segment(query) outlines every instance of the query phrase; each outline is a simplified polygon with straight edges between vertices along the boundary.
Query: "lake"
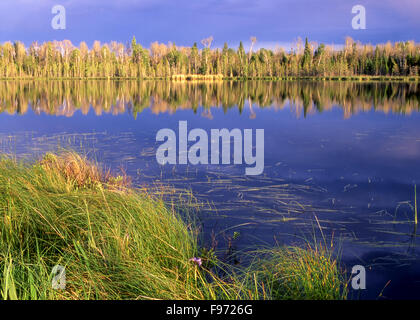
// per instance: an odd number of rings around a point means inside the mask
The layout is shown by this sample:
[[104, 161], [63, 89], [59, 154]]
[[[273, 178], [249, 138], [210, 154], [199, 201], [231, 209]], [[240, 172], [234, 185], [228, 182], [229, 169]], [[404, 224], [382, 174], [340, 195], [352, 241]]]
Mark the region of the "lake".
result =
[[[301, 244], [315, 241], [334, 246], [348, 272], [355, 265], [364, 265], [367, 271], [367, 290], [350, 292], [351, 298], [420, 298], [420, 253], [414, 217], [414, 186], [420, 183], [420, 83], [349, 82], [259, 81], [237, 82], [229, 81], [209, 82], [131, 81], [90, 80], [86, 81], [58, 81], [0, 81], [0, 151], [20, 158], [34, 159], [46, 152], [66, 148], [73, 148], [100, 162], [102, 166], [116, 171], [122, 168], [137, 185], [155, 189], [168, 188], [173, 192], [167, 196], [168, 203], [179, 204], [181, 198], [195, 197], [200, 206], [196, 211], [203, 234], [203, 245], [214, 245], [221, 251], [238, 252], [232, 263], [244, 263], [239, 251], [280, 244]], [[155, 153], [160, 144], [155, 135], [163, 127], [178, 131], [179, 121], [187, 121], [189, 129], [200, 128], [208, 132], [212, 129], [265, 129], [264, 173], [257, 176], [244, 175], [245, 165], [158, 165]]]

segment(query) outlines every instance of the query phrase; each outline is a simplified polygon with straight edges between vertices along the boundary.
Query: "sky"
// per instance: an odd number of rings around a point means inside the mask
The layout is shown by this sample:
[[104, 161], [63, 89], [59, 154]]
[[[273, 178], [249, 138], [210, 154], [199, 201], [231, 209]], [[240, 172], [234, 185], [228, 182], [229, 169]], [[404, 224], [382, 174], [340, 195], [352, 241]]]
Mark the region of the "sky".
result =
[[[257, 47], [290, 46], [298, 37], [319, 43], [334, 44], [343, 44], [346, 36], [351, 36], [353, 39], [374, 44], [390, 41], [399, 41], [414, 40], [420, 42], [420, 0], [136, 0], [0, 0], [0, 42], [20, 40], [27, 45], [34, 41], [40, 42], [69, 39], [76, 45], [85, 40], [89, 46], [96, 40], [103, 42], [117, 41], [127, 43], [135, 36], [138, 42], [147, 48], [154, 40], [165, 43], [172, 42], [181, 46], [191, 46], [195, 41], [200, 45], [200, 40], [210, 36], [214, 37], [213, 47], [222, 47], [225, 41], [233, 47], [238, 45], [240, 40], [249, 46], [251, 35], [258, 39]], [[54, 30], [50, 24], [54, 16], [51, 11], [54, 5], [62, 5], [66, 10], [66, 30]], [[351, 8], [356, 5], [363, 5], [366, 9], [366, 30], [353, 30], [352, 25], [353, 14]]]

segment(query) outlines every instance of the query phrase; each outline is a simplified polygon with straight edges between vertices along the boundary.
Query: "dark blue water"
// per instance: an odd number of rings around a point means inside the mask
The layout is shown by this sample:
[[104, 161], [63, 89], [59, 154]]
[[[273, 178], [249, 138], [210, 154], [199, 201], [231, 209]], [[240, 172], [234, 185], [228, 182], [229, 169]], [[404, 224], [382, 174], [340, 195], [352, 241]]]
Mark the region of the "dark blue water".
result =
[[[117, 114], [105, 113], [99, 116], [91, 109], [87, 114], [77, 111], [70, 117], [34, 113], [31, 106], [23, 115], [0, 113], [0, 151], [24, 157], [36, 158], [48, 150], [71, 147], [86, 153], [106, 167], [116, 171], [122, 167], [132, 177], [135, 184], [148, 186], [169, 185], [185, 195], [184, 190], [189, 190], [203, 205], [197, 212], [203, 232], [203, 245], [216, 245], [222, 252], [229, 242], [237, 250], [282, 244], [301, 244], [305, 241], [316, 241], [333, 246], [340, 255], [347, 271], [355, 264], [365, 265], [367, 272], [367, 290], [350, 292], [353, 298], [420, 298], [420, 260], [417, 233], [414, 223], [414, 184], [420, 184], [420, 113], [405, 114], [370, 110], [365, 110], [348, 116], [340, 105], [334, 105], [326, 111], [297, 116], [295, 104], [287, 101], [282, 108], [274, 107], [259, 108], [256, 104], [246, 105], [242, 112], [234, 106], [226, 111], [219, 107], [178, 110], [156, 114], [152, 108], [143, 110], [135, 120], [129, 108]], [[261, 176], [244, 176], [244, 165], [158, 165], [154, 153], [159, 144], [155, 140], [157, 130], [169, 128], [177, 132], [180, 120], [188, 120], [188, 129], [201, 128], [210, 133], [210, 129], [265, 129], [265, 170]], [[235, 232], [239, 232], [239, 237], [232, 241]]]

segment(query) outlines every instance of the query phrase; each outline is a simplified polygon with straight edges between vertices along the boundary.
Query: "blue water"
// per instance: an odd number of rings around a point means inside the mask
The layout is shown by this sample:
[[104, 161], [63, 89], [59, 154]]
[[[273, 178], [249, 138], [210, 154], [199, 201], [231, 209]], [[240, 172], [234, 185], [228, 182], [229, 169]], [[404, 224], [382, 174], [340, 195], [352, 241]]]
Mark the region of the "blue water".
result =
[[[245, 107], [241, 114], [236, 107], [225, 111], [218, 107], [211, 107], [211, 120], [208, 116], [208, 109], [201, 107], [196, 110], [178, 110], [173, 113], [153, 113], [151, 109], [146, 109], [135, 118], [129, 111], [114, 115], [107, 113], [98, 116], [91, 109], [87, 114], [77, 111], [70, 117], [34, 113], [31, 108], [23, 115], [0, 114], [0, 151], [24, 157], [36, 158], [48, 150], [71, 147], [83, 151], [106, 167], [116, 171], [122, 167], [132, 178], [136, 185], [156, 186], [162, 184], [191, 191], [205, 205], [197, 212], [204, 234], [203, 245], [215, 244], [222, 253], [236, 231], [241, 235], [232, 242], [235, 250], [282, 244], [302, 244], [305, 239], [332, 243], [341, 257], [347, 272], [356, 264], [365, 265], [367, 272], [367, 289], [362, 291], [351, 290], [351, 298], [420, 298], [420, 261], [417, 232], [413, 223], [414, 185], [420, 183], [420, 113], [416, 112], [406, 115], [372, 110], [355, 114], [346, 119], [343, 109], [338, 105], [327, 111], [297, 117], [292, 103], [287, 102], [283, 108], [271, 108]], [[244, 176], [244, 165], [175, 165], [160, 166], [155, 159], [155, 151], [159, 144], [155, 140], [157, 131], [166, 127], [178, 132], [178, 122], [187, 120], [189, 129], [200, 128], [206, 130], [226, 128], [265, 129], [265, 170], [262, 176]], [[236, 259], [241, 260], [240, 253]]]

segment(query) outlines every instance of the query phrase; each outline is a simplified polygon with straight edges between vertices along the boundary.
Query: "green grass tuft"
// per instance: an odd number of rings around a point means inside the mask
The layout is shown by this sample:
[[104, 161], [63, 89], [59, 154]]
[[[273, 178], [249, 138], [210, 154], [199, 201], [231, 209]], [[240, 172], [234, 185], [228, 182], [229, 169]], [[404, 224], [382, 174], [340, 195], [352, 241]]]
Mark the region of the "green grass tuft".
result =
[[289, 299], [293, 300], [297, 299], [314, 300], [338, 300], [345, 299], [347, 294], [347, 286], [336, 260], [326, 248], [322, 246], [314, 247], [308, 245], [306, 248], [292, 247], [273, 249], [268, 250], [266, 258], [260, 263], [259, 274], [262, 283], [265, 283], [270, 296], [274, 299]]

